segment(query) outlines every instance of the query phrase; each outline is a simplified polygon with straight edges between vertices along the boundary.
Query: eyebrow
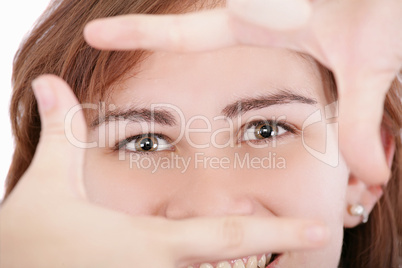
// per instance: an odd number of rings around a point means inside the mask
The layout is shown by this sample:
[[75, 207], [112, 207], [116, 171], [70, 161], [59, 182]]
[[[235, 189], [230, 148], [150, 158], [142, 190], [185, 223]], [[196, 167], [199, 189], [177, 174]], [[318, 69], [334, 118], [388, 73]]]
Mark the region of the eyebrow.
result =
[[234, 103], [228, 105], [223, 109], [221, 113], [228, 118], [232, 118], [240, 115], [252, 110], [266, 108], [270, 106], [282, 104], [296, 103], [300, 103], [312, 105], [318, 104], [316, 100], [284, 90], [277, 93], [265, 95], [259, 97], [251, 98], [244, 98], [239, 100]]
[[[240, 115], [252, 110], [260, 109], [275, 105], [294, 103], [302, 103], [312, 105], [318, 104], [316, 100], [284, 90], [277, 93], [251, 98], [243, 98], [226, 106], [221, 112], [225, 117], [232, 118]], [[104, 123], [115, 120], [127, 120], [133, 122], [153, 122], [160, 125], [167, 126], [173, 126], [178, 125], [174, 115], [170, 112], [166, 110], [153, 110], [145, 108], [141, 109], [131, 108], [126, 110], [116, 109], [112, 111], [108, 111], [94, 120], [92, 122], [90, 126], [94, 128]]]
[[173, 126], [177, 124], [176, 120], [174, 116], [171, 112], [164, 110], [153, 110], [144, 108], [140, 109], [131, 108], [126, 110], [116, 109], [112, 111], [108, 111], [94, 120], [90, 126], [94, 128], [104, 123], [115, 120], [122, 120], [120, 119], [127, 120], [133, 122], [153, 122], [161, 125], [168, 126]]

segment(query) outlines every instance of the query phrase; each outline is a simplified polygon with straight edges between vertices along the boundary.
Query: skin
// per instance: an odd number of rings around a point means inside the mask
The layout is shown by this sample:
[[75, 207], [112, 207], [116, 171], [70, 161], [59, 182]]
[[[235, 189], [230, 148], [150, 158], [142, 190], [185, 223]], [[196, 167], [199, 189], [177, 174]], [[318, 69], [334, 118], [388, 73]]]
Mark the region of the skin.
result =
[[[206, 122], [200, 119], [193, 121], [185, 132], [190, 128], [193, 132], [179, 140], [173, 151], [158, 151], [138, 157], [156, 160], [173, 154], [191, 160], [189, 167], [185, 172], [180, 167], [162, 168], [153, 171], [153, 167], [130, 165], [130, 154], [137, 158], [136, 152], [121, 149], [127, 156], [125, 160], [119, 160], [117, 152], [113, 152], [113, 146], [121, 140], [141, 134], [147, 134], [148, 130], [139, 123], [126, 120], [111, 121], [89, 131], [89, 140], [97, 142], [104, 139], [112, 145], [88, 150], [84, 170], [85, 184], [89, 199], [103, 206], [135, 215], [158, 216], [174, 220], [210, 216], [252, 216], [273, 218], [286, 217], [314, 219], [325, 223], [330, 228], [331, 238], [329, 245], [317, 251], [296, 251], [286, 252], [279, 263], [280, 267], [337, 267], [342, 243], [344, 220], [343, 215], [347, 205], [346, 194], [348, 188], [349, 172], [342, 157], [335, 168], [311, 155], [302, 144], [301, 132], [304, 121], [316, 111], [324, 111], [324, 107], [331, 102], [326, 96], [326, 84], [320, 75], [317, 64], [312, 60], [285, 50], [237, 47], [208, 53], [179, 55], [171, 53], [154, 53], [142, 64], [140, 72], [113, 91], [109, 105], [114, 104], [118, 109], [124, 107], [149, 108], [151, 104], [167, 103], [179, 108], [187, 122], [198, 115], [211, 123], [211, 131], [206, 131]], [[215, 137], [218, 144], [226, 144], [231, 138], [230, 133], [234, 134], [234, 146], [219, 148], [211, 142], [212, 133], [230, 127], [226, 120], [214, 120], [225, 106], [240, 98], [253, 97], [276, 93], [284, 87], [292, 92], [316, 100], [315, 104], [297, 103], [280, 104], [244, 113], [239, 120], [235, 117], [233, 130], [225, 132]], [[246, 122], [252, 122], [256, 116], [267, 118], [285, 118], [286, 122], [301, 131], [295, 134], [286, 132], [278, 136], [275, 147], [272, 143], [260, 143], [256, 149], [256, 143], [236, 142], [236, 134]], [[228, 158], [230, 163], [234, 163], [236, 154], [243, 158], [246, 153], [253, 157], [262, 158], [274, 152], [278, 162], [281, 157], [286, 163], [286, 167], [256, 168], [234, 168], [232, 164], [225, 168], [219, 165], [195, 166], [194, 158], [197, 152], [209, 157]], [[337, 144], [337, 137], [326, 140], [328, 122], [322, 121], [308, 127], [303, 131], [305, 143], [316, 150]], [[180, 117], [174, 112], [178, 126], [155, 125], [155, 133], [161, 133], [175, 141], [180, 133]], [[127, 122], [126, 132], [119, 135], [113, 130]], [[196, 147], [209, 143], [208, 149]], [[331, 126], [328, 131], [335, 132]], [[337, 150], [330, 153], [337, 155]]]
[[[387, 183], [390, 173], [381, 139], [380, 128], [385, 96], [392, 81], [400, 71], [402, 64], [402, 32], [400, 31], [402, 2], [397, 0], [320, 1], [294, 0], [275, 1], [251, 0], [228, 0], [226, 8], [180, 15], [162, 16], [140, 15], [129, 15], [97, 20], [88, 24], [84, 32], [87, 42], [96, 48], [124, 50], [141, 48], [146, 49], [181, 52], [198, 51], [205, 51], [244, 44], [248, 45], [290, 48], [311, 55], [335, 73], [339, 94], [340, 148], [350, 169], [357, 179], [372, 187], [374, 193], [380, 189], [374, 186]], [[349, 129], [354, 129], [352, 135]]]
[[[33, 162], [16, 187], [0, 208], [0, 267], [132, 267], [133, 262], [139, 267], [149, 267], [149, 259], [157, 267], [176, 267], [214, 259], [228, 259], [267, 251], [280, 252], [285, 250], [315, 248], [320, 247], [328, 241], [329, 233], [326, 227], [315, 221], [266, 217], [229, 216], [214, 218], [191, 219], [179, 221], [153, 217], [134, 217], [89, 203], [85, 193], [83, 175], [84, 155], [85, 150], [77, 147], [64, 134], [71, 130], [72, 124], [65, 125], [66, 116], [72, 108], [80, 107], [69, 86], [59, 78], [51, 75], [45, 75], [34, 81], [33, 88], [38, 102], [42, 125], [41, 137]], [[74, 117], [74, 136], [81, 141], [87, 141], [87, 128], [81, 110]], [[23, 251], [25, 258], [20, 258]], [[159, 258], [154, 258], [157, 251]], [[238, 234], [234, 236], [226, 234]]]
[[[148, 267], [151, 257], [156, 266], [171, 267], [212, 260], [227, 259], [264, 252], [283, 252], [322, 246], [328, 236], [326, 229], [319, 229], [316, 222], [271, 217], [229, 216], [178, 221], [166, 219], [129, 216], [90, 204], [83, 190], [83, 151], [71, 145], [63, 133], [70, 128], [64, 125], [65, 116], [70, 108], [78, 104], [67, 85], [58, 78], [51, 76], [39, 77], [33, 85], [41, 113], [42, 129], [41, 138], [34, 161], [10, 196], [2, 206], [0, 212], [0, 266], [11, 267], [43, 267], [45, 263], [52, 267], [66, 266], [70, 267], [85, 266], [91, 267], [112, 266], [124, 267], [135, 263], [140, 267]], [[177, 51], [207, 50], [240, 44], [264, 45], [287, 47], [309, 53], [335, 72], [341, 96], [341, 148], [347, 162], [355, 175], [349, 177], [348, 187], [357, 191], [346, 191], [346, 202], [352, 204], [362, 202], [369, 211], [381, 194], [376, 187], [387, 182], [388, 171], [378, 133], [371, 134], [374, 125], [379, 131], [383, 100], [389, 84], [402, 64], [399, 24], [401, 2], [396, 0], [387, 1], [387, 6], [381, 1], [343, 1], [341, 5], [334, 5], [337, 1], [314, 1], [311, 5], [304, 1], [293, 1], [297, 8], [282, 11], [280, 6], [264, 6], [268, 1], [232, 1], [228, 9], [185, 16], [162, 17], [130, 16], [94, 22], [85, 29], [85, 36], [89, 43], [98, 48], [111, 49], [134, 49], [139, 47]], [[356, 226], [362, 219], [344, 214], [344, 226]], [[81, 123], [75, 123], [81, 141], [86, 141], [86, 127], [81, 117]], [[190, 31], [194, 25], [202, 25], [206, 30]], [[392, 157], [392, 150], [385, 150], [389, 161]], [[228, 232], [240, 235], [236, 237], [223, 235]], [[101, 238], [108, 242], [93, 244]], [[277, 20], [263, 21], [272, 16]], [[360, 27], [368, 23], [374, 27]], [[343, 42], [339, 42], [339, 36], [344, 36]], [[156, 248], [158, 252], [158, 258], [154, 258]], [[365, 153], [365, 148], [370, 148], [370, 153]], [[20, 259], [21, 250], [26, 254]], [[267, 12], [255, 15], [263, 9]], [[230, 188], [227, 193], [233, 194]]]

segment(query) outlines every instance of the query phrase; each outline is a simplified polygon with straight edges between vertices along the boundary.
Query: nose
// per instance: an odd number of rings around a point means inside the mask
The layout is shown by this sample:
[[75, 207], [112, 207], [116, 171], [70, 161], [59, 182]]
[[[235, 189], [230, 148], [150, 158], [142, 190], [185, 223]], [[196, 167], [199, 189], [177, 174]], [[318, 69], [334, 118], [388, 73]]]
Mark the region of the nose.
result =
[[258, 205], [250, 194], [244, 190], [244, 181], [237, 179], [235, 173], [227, 170], [213, 171], [209, 170], [197, 171], [192, 170], [192, 174], [187, 174], [187, 178], [180, 188], [175, 192], [167, 202], [165, 209], [165, 217], [172, 219], [181, 219], [193, 217], [210, 216], [240, 215], [241, 216], [252, 215], [256, 213]]

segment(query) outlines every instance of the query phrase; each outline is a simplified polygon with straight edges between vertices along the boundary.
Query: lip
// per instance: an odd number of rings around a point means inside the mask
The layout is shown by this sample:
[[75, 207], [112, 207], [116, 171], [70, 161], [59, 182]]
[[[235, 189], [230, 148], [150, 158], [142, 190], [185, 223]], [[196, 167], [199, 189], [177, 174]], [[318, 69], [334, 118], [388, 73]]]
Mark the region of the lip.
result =
[[[218, 264], [222, 262], [226, 262], [229, 263], [232, 268], [236, 261], [241, 260], [246, 268], [248, 260], [254, 256], [256, 256], [258, 262], [262, 257], [264, 255], [268, 255], [269, 253], [266, 254], [262, 254], [244, 257], [242, 258], [238, 258], [230, 260], [223, 260], [215, 262], [208, 262], [208, 264], [212, 265], [213, 268], [219, 267], [218, 266]], [[278, 265], [279, 262], [281, 257], [282, 257], [283, 253], [280, 253], [272, 263], [267, 266], [264, 267], [267, 268], [280, 268]], [[186, 267], [187, 268], [200, 268], [202, 264], [193, 264]]]
[[280, 260], [283, 254], [282, 252], [281, 254], [279, 254], [273, 262], [266, 267], [267, 268], [280, 268], [279, 263]]

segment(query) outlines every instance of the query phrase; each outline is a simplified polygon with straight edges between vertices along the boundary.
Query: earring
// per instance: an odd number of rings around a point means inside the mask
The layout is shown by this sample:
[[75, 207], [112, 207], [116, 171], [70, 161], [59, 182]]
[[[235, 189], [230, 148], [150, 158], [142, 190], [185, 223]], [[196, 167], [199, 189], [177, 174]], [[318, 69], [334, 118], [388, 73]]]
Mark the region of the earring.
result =
[[369, 216], [369, 215], [365, 209], [361, 204], [356, 204], [354, 205], [350, 205], [348, 208], [348, 213], [353, 216], [357, 216], [362, 217], [362, 223], [367, 223]]

